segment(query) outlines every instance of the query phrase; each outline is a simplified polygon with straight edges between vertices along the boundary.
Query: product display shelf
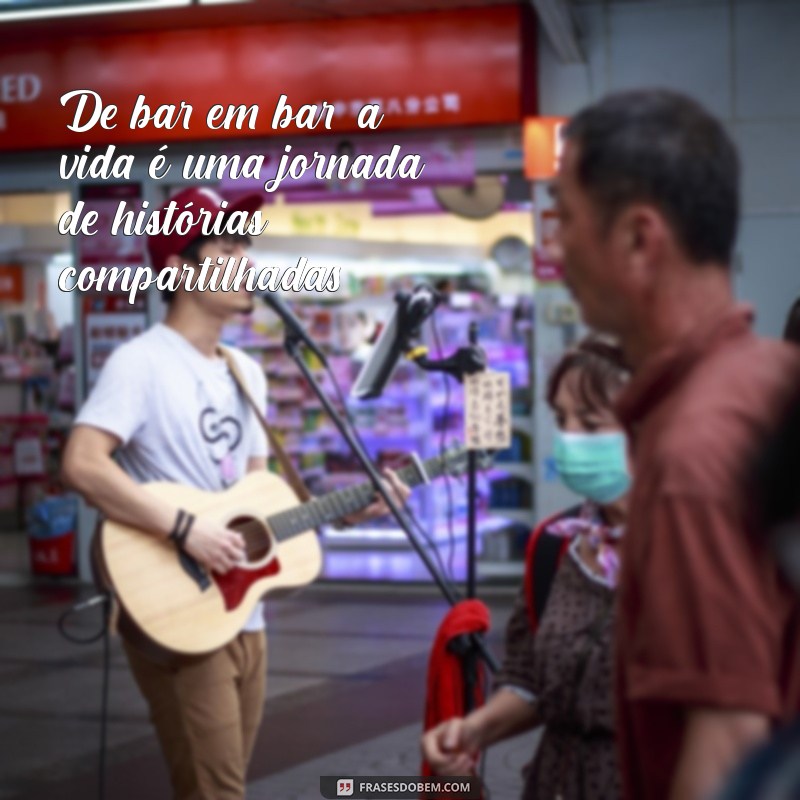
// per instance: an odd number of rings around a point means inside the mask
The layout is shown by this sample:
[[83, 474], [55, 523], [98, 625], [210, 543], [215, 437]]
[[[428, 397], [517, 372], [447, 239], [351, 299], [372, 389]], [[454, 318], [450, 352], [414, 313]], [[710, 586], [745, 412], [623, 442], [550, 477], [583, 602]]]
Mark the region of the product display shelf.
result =
[[[463, 392], [459, 383], [440, 374], [426, 373], [410, 362], [400, 362], [381, 398], [361, 402], [348, 396], [363, 361], [363, 349], [346, 340], [353, 317], [371, 309], [385, 320], [392, 307], [390, 294], [377, 297], [363, 297], [337, 304], [305, 302], [294, 307], [313, 338], [324, 349], [365, 447], [381, 466], [395, 464], [411, 451], [423, 458], [438, 455], [441, 447], [463, 442]], [[479, 578], [496, 579], [504, 574], [516, 575], [522, 527], [529, 531], [534, 521], [531, 505], [533, 473], [529, 326], [514, 319], [515, 309], [501, 308], [479, 297], [466, 308], [439, 307], [436, 314], [438, 341], [429, 324], [425, 336], [433, 357], [448, 354], [466, 343], [470, 320], [478, 319], [479, 341], [486, 352], [490, 367], [511, 372], [515, 399], [514, 434], [526, 442], [498, 455], [492, 468], [478, 475]], [[282, 329], [271, 312], [261, 308], [247, 323], [227, 329], [224, 339], [243, 347], [262, 364], [268, 379], [269, 419], [313, 492], [324, 493], [365, 480], [343, 442], [283, 349]], [[325, 578], [426, 579], [422, 563], [393, 519], [387, 518], [354, 528], [322, 530], [325, 543]], [[440, 554], [454, 563], [455, 580], [464, 579], [467, 505], [466, 476], [438, 480], [414, 491], [408, 505]], [[333, 384], [312, 355], [308, 360], [331, 398], [337, 397]], [[494, 484], [510, 479], [528, 487], [514, 503], [509, 486], [499, 494]], [[509, 507], [497, 503], [504, 498]]]
[[[294, 364], [280, 351], [260, 351], [258, 345], [247, 344], [246, 349], [263, 362], [269, 385], [269, 420], [279, 433], [283, 445], [312, 491], [319, 494], [337, 490], [366, 480], [346, 445], [325, 415], [317, 399], [311, 396]], [[348, 408], [369, 454], [383, 466], [391, 466], [404, 454], [416, 452], [422, 455], [427, 431], [417, 420], [424, 420], [429, 414], [424, 388], [420, 385], [417, 391], [408, 390], [407, 395], [383, 398], [377, 406], [348, 401]], [[352, 380], [349, 359], [343, 360], [328, 346], [330, 362], [344, 393], [349, 391]], [[424, 487], [412, 495], [409, 505], [425, 525], [429, 524], [429, 512], [426, 503], [426, 491]], [[330, 397], [337, 396], [325, 373], [318, 373]], [[335, 541], [338, 530], [326, 529], [323, 534]]]

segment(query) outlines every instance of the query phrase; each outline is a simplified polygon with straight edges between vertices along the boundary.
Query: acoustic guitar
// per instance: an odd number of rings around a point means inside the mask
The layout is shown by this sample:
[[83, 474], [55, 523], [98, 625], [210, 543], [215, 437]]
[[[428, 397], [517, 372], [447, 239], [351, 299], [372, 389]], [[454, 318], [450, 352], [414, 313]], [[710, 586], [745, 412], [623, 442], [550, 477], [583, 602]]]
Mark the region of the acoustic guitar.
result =
[[[246, 561], [223, 575], [208, 571], [169, 540], [108, 520], [101, 525], [96, 553], [101, 574], [109, 581], [125, 614], [147, 641], [160, 649], [182, 654], [201, 654], [223, 646], [236, 636], [262, 596], [271, 591], [295, 588], [312, 582], [321, 570], [322, 556], [316, 528], [366, 508], [374, 500], [374, 488], [369, 481], [320, 496], [302, 505], [284, 479], [268, 471], [250, 472], [233, 487], [216, 493], [166, 482], [145, 484], [145, 490], [198, 516], [208, 517], [241, 533], [246, 544]], [[422, 462], [416, 458], [397, 474], [412, 488], [446, 473], [456, 475], [466, 470], [467, 452], [460, 449]], [[478, 464], [485, 468], [488, 457], [479, 453]]]

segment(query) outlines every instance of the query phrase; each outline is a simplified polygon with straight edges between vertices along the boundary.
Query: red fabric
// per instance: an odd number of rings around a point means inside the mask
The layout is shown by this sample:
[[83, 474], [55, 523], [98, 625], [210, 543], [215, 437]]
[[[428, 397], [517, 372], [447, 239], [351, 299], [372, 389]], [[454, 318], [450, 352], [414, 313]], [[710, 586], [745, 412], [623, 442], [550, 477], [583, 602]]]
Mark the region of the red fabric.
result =
[[[425, 731], [442, 722], [465, 714], [464, 701], [465, 691], [461, 659], [446, 648], [452, 639], [467, 633], [484, 633], [490, 629], [490, 611], [481, 601], [472, 599], [459, 602], [448, 612], [438, 629], [429, 661], [425, 714]], [[474, 707], [482, 706], [485, 696], [484, 669], [479, 661], [478, 677]], [[422, 775], [432, 775], [429, 765], [423, 761]]]

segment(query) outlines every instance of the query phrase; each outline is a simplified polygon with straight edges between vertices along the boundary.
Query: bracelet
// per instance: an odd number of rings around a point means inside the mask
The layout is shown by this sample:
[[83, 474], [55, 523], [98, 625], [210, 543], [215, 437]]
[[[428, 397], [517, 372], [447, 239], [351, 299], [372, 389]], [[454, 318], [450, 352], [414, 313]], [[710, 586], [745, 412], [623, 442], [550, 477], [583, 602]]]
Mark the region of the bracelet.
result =
[[172, 531], [169, 534], [168, 538], [175, 542], [176, 546], [183, 550], [185, 541], [190, 532], [195, 519], [194, 515], [179, 509]]

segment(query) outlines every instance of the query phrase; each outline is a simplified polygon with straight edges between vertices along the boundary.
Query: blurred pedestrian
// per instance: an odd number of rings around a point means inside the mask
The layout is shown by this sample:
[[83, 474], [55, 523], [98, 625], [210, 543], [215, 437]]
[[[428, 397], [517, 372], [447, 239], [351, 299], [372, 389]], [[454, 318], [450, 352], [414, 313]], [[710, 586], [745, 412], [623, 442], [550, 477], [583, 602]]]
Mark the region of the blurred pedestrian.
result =
[[734, 302], [730, 269], [739, 213], [739, 158], [723, 126], [692, 99], [666, 90], [616, 93], [585, 109], [568, 121], [559, 173], [553, 185], [566, 280], [589, 326], [618, 336], [634, 374], [617, 407], [633, 443], [635, 481], [622, 550], [616, 633], [616, 705], [624, 796], [630, 800], [695, 800], [710, 796], [750, 748], [765, 739], [771, 727], [793, 716], [800, 698], [800, 603], [780, 574], [771, 550], [755, 542], [744, 468], [781, 413], [789, 389], [800, 382], [800, 353], [780, 342], [761, 340], [751, 332], [752, 310]]

